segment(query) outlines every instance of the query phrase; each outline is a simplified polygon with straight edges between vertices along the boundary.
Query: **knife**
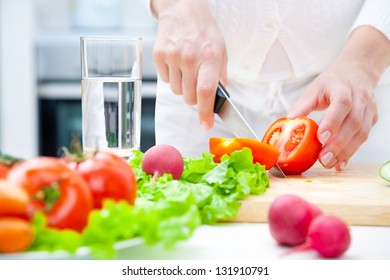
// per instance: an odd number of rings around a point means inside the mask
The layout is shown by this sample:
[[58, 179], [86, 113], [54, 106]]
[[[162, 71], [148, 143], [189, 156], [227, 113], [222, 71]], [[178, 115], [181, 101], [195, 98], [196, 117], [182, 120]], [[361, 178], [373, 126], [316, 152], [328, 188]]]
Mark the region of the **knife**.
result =
[[[218, 114], [223, 121], [231, 130], [236, 137], [249, 138], [255, 139], [261, 141], [231, 100], [229, 94], [222, 84], [219, 82], [216, 94], [216, 97], [214, 107], [214, 113]], [[269, 170], [272, 175], [281, 178], [285, 178], [285, 175], [277, 163]]]

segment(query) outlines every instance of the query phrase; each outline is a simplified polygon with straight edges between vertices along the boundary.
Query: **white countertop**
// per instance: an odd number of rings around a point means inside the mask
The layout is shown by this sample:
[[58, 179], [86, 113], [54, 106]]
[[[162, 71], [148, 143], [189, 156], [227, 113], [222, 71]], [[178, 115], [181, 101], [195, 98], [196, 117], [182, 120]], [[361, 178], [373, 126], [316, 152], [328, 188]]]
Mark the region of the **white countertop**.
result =
[[[209, 226], [202, 226], [196, 230], [192, 238], [186, 241], [178, 243], [173, 250], [166, 249], [160, 244], [149, 247], [141, 244], [119, 252], [118, 259], [146, 260], [150, 259], [165, 260], [241, 260], [245, 259], [250, 260], [260, 259], [265, 260], [290, 259], [302, 260], [309, 259], [320, 259], [315, 251], [309, 251], [293, 254], [282, 258], [281, 255], [289, 250], [290, 248], [279, 246], [275, 241], [270, 234], [268, 224], [260, 223], [225, 223]], [[357, 260], [390, 260], [390, 227], [352, 226], [351, 231], [352, 242], [350, 247], [347, 251], [340, 259]]]

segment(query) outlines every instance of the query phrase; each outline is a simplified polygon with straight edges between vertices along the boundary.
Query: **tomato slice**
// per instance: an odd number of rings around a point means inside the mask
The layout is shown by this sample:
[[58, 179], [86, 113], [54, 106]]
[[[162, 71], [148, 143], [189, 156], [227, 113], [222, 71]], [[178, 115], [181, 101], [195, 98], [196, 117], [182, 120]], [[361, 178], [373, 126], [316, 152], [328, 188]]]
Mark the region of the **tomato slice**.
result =
[[286, 175], [297, 175], [306, 171], [312, 167], [317, 160], [320, 152], [322, 148], [322, 144], [318, 140], [317, 136], [318, 124], [313, 120], [305, 116], [294, 119], [282, 118], [277, 120], [271, 125], [265, 134], [262, 141], [275, 147], [281, 152], [277, 163]]
[[266, 170], [268, 170], [276, 164], [280, 152], [275, 148], [271, 145], [253, 139], [245, 138], [209, 138], [209, 145], [210, 153], [214, 155], [214, 161], [219, 163], [222, 156], [226, 154], [229, 155], [235, 151], [241, 150], [246, 147], [251, 149], [253, 157], [253, 162], [258, 163], [265, 166]]

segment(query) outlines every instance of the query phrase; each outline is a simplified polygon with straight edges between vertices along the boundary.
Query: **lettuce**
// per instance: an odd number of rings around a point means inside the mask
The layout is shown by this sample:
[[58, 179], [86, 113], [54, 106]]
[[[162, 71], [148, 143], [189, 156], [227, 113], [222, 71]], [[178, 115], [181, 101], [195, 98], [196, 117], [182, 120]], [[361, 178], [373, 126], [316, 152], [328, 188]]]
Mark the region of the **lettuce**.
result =
[[243, 150], [234, 152], [229, 156], [223, 156], [220, 164], [215, 163], [211, 154], [205, 153], [200, 157], [184, 157], [184, 170], [180, 179], [175, 181], [170, 174], [166, 174], [153, 181], [152, 176], [143, 172], [141, 166], [143, 153], [137, 150], [129, 163], [136, 174], [138, 187], [136, 203], [132, 206], [124, 202], [105, 201], [102, 209], [91, 211], [88, 224], [82, 233], [52, 229], [45, 227], [44, 215], [37, 215], [34, 220], [34, 224], [37, 234], [37, 238], [30, 250], [66, 250], [72, 254], [80, 247], [88, 247], [94, 258], [112, 258], [116, 255], [113, 246], [116, 242], [137, 237], [142, 237], [147, 245], [161, 243], [168, 248], [173, 248], [177, 242], [190, 238], [195, 230], [202, 224], [214, 224], [221, 220], [226, 220], [237, 216], [241, 200], [251, 194], [263, 194], [269, 186], [269, 179], [263, 165], [253, 164], [253, 158], [250, 149], [244, 148]]

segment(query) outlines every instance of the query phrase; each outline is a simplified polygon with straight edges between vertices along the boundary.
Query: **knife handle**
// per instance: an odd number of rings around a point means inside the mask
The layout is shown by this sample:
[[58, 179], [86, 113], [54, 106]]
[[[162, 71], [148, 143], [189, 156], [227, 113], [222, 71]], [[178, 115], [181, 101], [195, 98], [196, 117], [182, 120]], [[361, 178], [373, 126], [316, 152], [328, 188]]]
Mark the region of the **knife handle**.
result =
[[219, 81], [214, 105], [214, 113], [219, 113], [220, 110], [227, 98], [230, 98], [230, 96], [227, 91], [221, 83]]

